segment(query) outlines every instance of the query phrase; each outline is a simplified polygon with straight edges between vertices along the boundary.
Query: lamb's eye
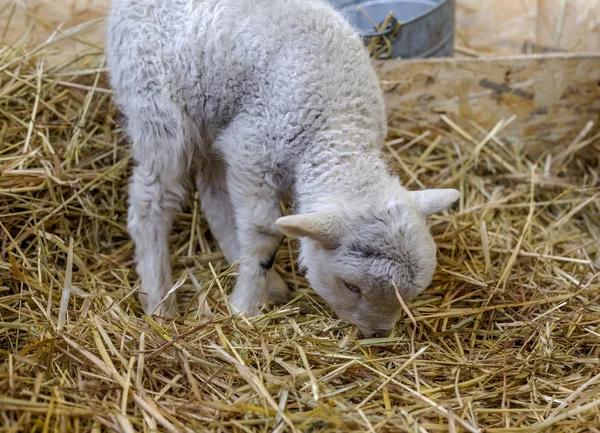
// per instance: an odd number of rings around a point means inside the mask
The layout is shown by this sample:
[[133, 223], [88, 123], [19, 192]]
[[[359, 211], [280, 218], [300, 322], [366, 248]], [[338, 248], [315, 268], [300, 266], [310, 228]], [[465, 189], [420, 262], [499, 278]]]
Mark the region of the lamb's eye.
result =
[[350, 291], [355, 293], [360, 294], [361, 292], [360, 288], [355, 285], [347, 283], [344, 283], [345, 287]]

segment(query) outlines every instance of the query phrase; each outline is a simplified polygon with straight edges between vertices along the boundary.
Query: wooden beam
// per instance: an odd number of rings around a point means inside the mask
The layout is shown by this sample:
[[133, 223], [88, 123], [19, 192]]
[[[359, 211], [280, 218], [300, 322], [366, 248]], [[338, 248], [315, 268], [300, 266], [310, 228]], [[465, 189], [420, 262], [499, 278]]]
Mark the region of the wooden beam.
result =
[[563, 53], [467, 59], [399, 60], [377, 61], [375, 66], [382, 83], [389, 115], [394, 118], [394, 125], [412, 131], [444, 126], [439, 115], [444, 114], [467, 127], [470, 120], [489, 130], [500, 120], [514, 115], [518, 118], [506, 129], [506, 134], [522, 141], [534, 154], [539, 153], [551, 146], [564, 146], [578, 134], [589, 121], [594, 121], [597, 127], [600, 120], [600, 52], [588, 53]]

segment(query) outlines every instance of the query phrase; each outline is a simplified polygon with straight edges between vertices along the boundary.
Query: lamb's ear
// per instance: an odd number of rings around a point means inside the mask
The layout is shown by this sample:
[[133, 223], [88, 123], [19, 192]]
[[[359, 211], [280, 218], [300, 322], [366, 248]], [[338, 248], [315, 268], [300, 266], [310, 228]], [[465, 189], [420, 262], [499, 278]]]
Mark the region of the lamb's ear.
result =
[[456, 201], [460, 198], [461, 194], [457, 189], [429, 189], [428, 190], [416, 191], [411, 191], [410, 193], [417, 203], [421, 211], [428, 216], [446, 209], [452, 205]]
[[327, 212], [317, 212], [313, 213], [300, 214], [282, 217], [276, 221], [276, 225], [281, 233], [292, 238], [298, 238], [307, 237], [320, 243], [327, 248], [334, 248], [339, 245], [339, 220], [334, 214]]

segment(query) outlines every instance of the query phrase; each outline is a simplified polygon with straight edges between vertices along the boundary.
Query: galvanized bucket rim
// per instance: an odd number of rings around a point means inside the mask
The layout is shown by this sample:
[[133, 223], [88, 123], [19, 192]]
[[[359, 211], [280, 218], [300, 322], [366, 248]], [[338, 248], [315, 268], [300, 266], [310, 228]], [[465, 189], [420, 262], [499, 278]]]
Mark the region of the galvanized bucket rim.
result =
[[[401, 26], [407, 25], [418, 21], [425, 18], [431, 13], [437, 9], [445, 5], [445, 1], [440, 1], [434, 6], [423, 13], [410, 20], [406, 21], [399, 22]], [[363, 38], [368, 38], [377, 36], [370, 33], [365, 33], [365, 31], [361, 29], [358, 30]], [[345, 12], [347, 11], [350, 12], [352, 8], [356, 8], [360, 5], [350, 5], [340, 9]], [[373, 3], [377, 0], [365, 0], [359, 4], [368, 4]]]

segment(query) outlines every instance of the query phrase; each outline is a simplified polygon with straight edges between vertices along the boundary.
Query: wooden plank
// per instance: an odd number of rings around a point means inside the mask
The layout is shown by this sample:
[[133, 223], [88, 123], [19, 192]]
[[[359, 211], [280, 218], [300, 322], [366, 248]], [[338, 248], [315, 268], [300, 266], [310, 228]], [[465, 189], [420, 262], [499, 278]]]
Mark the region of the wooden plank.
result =
[[545, 0], [538, 0], [538, 7], [536, 31], [537, 35], [537, 42], [542, 45], [551, 45], [569, 51], [593, 51], [600, 50], [600, 0], [571, 0], [567, 1]]
[[444, 114], [465, 126], [469, 120], [489, 129], [500, 120], [514, 115], [518, 118], [506, 129], [506, 134], [523, 141], [534, 154], [539, 154], [550, 146], [564, 146], [580, 132], [587, 122], [593, 121], [598, 125], [600, 118], [600, 52], [588, 53], [561, 53], [521, 56], [468, 59], [399, 60], [377, 61], [375, 65], [381, 80], [389, 115], [394, 117], [394, 124], [404, 129], [415, 131], [433, 126], [444, 127], [439, 115]]

